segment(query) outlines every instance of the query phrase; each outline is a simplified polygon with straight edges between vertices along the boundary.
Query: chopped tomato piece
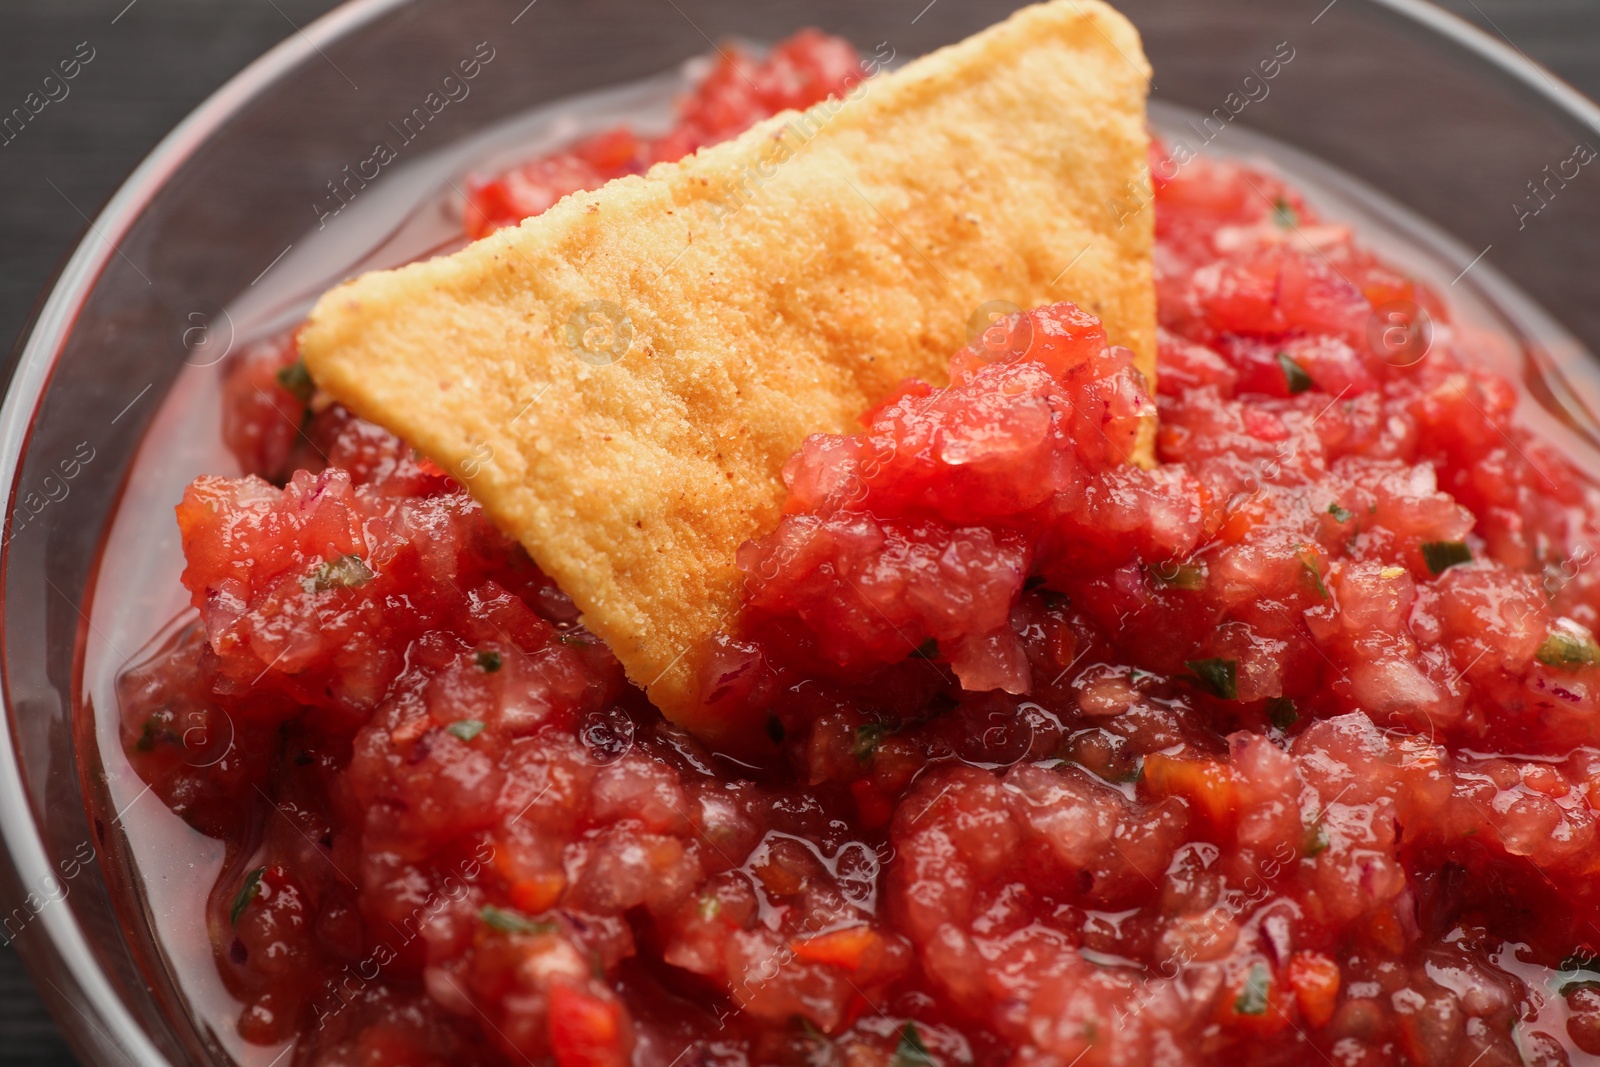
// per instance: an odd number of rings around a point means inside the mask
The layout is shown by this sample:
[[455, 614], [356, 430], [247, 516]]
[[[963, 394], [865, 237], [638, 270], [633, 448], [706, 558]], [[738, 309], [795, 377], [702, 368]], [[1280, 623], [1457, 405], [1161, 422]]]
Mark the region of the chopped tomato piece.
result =
[[1301, 1014], [1312, 1026], [1323, 1027], [1330, 1021], [1337, 1005], [1341, 982], [1341, 972], [1336, 962], [1321, 953], [1301, 951], [1293, 954], [1287, 967], [1286, 976]]
[[881, 936], [869, 926], [862, 925], [793, 941], [790, 946], [797, 957], [806, 961], [831, 965], [854, 971], [873, 968], [881, 958], [883, 948]]
[[1237, 807], [1238, 793], [1233, 773], [1226, 765], [1203, 759], [1180, 759], [1156, 753], [1146, 757], [1143, 769], [1143, 784], [1154, 796], [1178, 796], [1187, 799], [1217, 827], [1232, 826]]
[[556, 984], [550, 992], [550, 1044], [558, 1067], [626, 1067], [631, 1049], [620, 1006], [614, 999], [602, 998], [566, 984]]

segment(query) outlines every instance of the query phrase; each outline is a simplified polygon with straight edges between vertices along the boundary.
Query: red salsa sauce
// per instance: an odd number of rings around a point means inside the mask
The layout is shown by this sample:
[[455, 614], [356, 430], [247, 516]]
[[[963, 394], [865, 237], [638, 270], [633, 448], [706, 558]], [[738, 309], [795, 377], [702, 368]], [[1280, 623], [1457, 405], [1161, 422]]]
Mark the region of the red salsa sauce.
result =
[[[1411, 1064], [1475, 1066], [1582, 1063], [1600, 1053], [1596, 823], [1600, 579], [1589, 566], [1600, 529], [1600, 495], [1570, 460], [1514, 420], [1516, 396], [1437, 297], [1368, 253], [1268, 172], [1202, 157], [1179, 164], [1153, 156], [1161, 333], [1156, 396], [1094, 318], [1067, 303], [1002, 317], [952, 360], [949, 388], [910, 382], [863, 417], [859, 434], [812, 437], [788, 464], [789, 504], [778, 529], [741, 550], [750, 596], [742, 619], [706, 651], [701, 683], [709, 713], [752, 726], [762, 742], [734, 759], [660, 718], [564, 596], [445, 472], [313, 390], [289, 337], [254, 346], [229, 369], [224, 436], [251, 475], [196, 480], [177, 509], [196, 618], [120, 679], [123, 742], [137, 769], [173, 811], [229, 847], [203, 917], [247, 1040], [295, 1040], [300, 1064], [814, 1065]], [[472, 187], [466, 228], [480, 234], [583, 188], [714, 141], [775, 110], [846, 91], [858, 68], [847, 44], [809, 32], [759, 62], [729, 56], [682, 106], [682, 127], [660, 139], [610, 133]], [[1155, 468], [1124, 462], [1150, 413], [1160, 413]]]

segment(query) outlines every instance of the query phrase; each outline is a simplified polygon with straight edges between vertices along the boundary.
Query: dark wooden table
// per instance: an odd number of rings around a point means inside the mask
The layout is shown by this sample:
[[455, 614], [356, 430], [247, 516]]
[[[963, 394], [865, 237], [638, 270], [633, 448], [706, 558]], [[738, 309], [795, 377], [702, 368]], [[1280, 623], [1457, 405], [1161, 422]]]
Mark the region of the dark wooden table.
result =
[[[70, 94], [0, 148], [0, 341], [11, 341], [24, 327], [41, 289], [83, 233], [86, 224], [125, 176], [172, 126], [248, 61], [334, 5], [330, 0], [7, 0], [0, 14], [0, 113], [9, 113], [57, 63], [86, 41], [95, 56], [70, 85]], [[1600, 98], [1600, 0], [1446, 0], [1444, 5], [1543, 63], [1591, 97]], [[39, 1067], [72, 1064], [71, 1057], [12, 951], [0, 948], [0, 1064]]]

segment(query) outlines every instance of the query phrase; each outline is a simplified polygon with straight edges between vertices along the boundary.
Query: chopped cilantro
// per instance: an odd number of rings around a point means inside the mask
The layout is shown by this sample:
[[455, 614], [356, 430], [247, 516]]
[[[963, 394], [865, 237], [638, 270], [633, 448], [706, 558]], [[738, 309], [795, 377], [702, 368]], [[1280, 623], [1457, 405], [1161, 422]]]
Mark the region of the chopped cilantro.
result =
[[921, 1038], [919, 1030], [914, 1022], [909, 1021], [901, 1028], [897, 1045], [890, 1067], [921, 1067], [935, 1063], [929, 1051]]
[[1307, 830], [1302, 850], [1305, 857], [1313, 857], [1326, 850], [1331, 844], [1325, 827], [1319, 817]]
[[1235, 660], [1215, 658], [1208, 659], [1184, 661], [1186, 665], [1202, 683], [1207, 690], [1220, 699], [1237, 700], [1237, 665]]
[[783, 723], [776, 714], [769, 712], [765, 725], [767, 735], [774, 744], [782, 744], [786, 736], [786, 732]]
[[485, 924], [497, 932], [508, 934], [536, 934], [552, 932], [557, 928], [554, 922], [534, 920], [515, 910], [488, 905], [481, 910], [480, 917]]
[[1537, 660], [1545, 665], [1562, 669], [1573, 669], [1600, 664], [1600, 648], [1591, 632], [1586, 628], [1561, 618], [1535, 652]]
[[1464, 542], [1453, 541], [1451, 542], [1423, 542], [1420, 547], [1423, 557], [1432, 574], [1436, 576], [1453, 566], [1471, 561], [1473, 557], [1469, 548]]
[[1269, 720], [1274, 727], [1281, 731], [1285, 731], [1297, 721], [1299, 717], [1294, 700], [1280, 696], [1269, 699], [1266, 706], [1266, 713]]
[[494, 673], [499, 671], [503, 664], [502, 655], [496, 650], [479, 650], [474, 657], [478, 667], [486, 673]]
[[306, 592], [320, 592], [335, 588], [355, 588], [375, 578], [374, 573], [358, 555], [348, 554], [331, 561], [325, 561], [317, 565], [307, 577], [302, 579], [301, 583]]
[[1338, 502], [1333, 502], [1327, 510], [1327, 513], [1333, 516], [1337, 522], [1342, 523], [1349, 521], [1353, 517], [1353, 513], [1341, 506]]
[[1103, 776], [1107, 780], [1117, 784], [1129, 784], [1136, 783], [1142, 778], [1144, 761], [1142, 756], [1136, 756], [1129, 766], [1128, 770], [1121, 775]]
[[230, 924], [236, 926], [245, 909], [258, 897], [260, 883], [266, 868], [262, 866], [254, 869], [247, 873], [230, 909]]
[[1288, 394], [1297, 395], [1311, 389], [1313, 385], [1313, 380], [1303, 367], [1285, 352], [1278, 352], [1277, 360], [1285, 375]]
[[1292, 229], [1299, 225], [1299, 216], [1297, 210], [1286, 200], [1280, 198], [1275, 202], [1273, 217], [1277, 226], [1283, 229]]
[[1311, 579], [1320, 598], [1325, 601], [1329, 600], [1330, 596], [1322, 578], [1317, 562], [1316, 550], [1303, 545], [1296, 545], [1295, 550], [1306, 572]]
[[719, 898], [711, 893], [705, 893], [699, 899], [697, 905], [697, 911], [700, 918], [704, 921], [708, 921], [714, 918], [720, 913], [721, 905]]
[[1206, 583], [1207, 572], [1202, 564], [1186, 562], [1182, 563], [1169, 560], [1155, 566], [1154, 571], [1156, 578], [1166, 586], [1191, 591], [1203, 589]]
[[314, 391], [314, 384], [303, 361], [298, 359], [293, 363], [279, 369], [276, 375], [277, 382], [286, 391], [293, 395], [300, 403], [305, 404], [309, 402]]
[[1306, 569], [1319, 595], [1320, 599], [1326, 601], [1330, 599], [1330, 595], [1324, 583], [1320, 573], [1315, 566], [1310, 563], [1305, 563]]
[[1250, 969], [1244, 987], [1235, 1000], [1234, 1009], [1240, 1015], [1262, 1016], [1266, 1013], [1268, 1006], [1268, 992], [1271, 982], [1271, 974], [1264, 963], [1256, 963]]
[[152, 752], [157, 744], [174, 740], [173, 734], [162, 727], [158, 720], [157, 716], [151, 715], [143, 724], [140, 736], [134, 747], [138, 752]]
[[459, 720], [448, 725], [446, 729], [463, 742], [469, 742], [485, 729], [485, 723], [479, 720], [471, 719]]
[[939, 654], [939, 647], [936, 638], [930, 637], [909, 654], [913, 657], [930, 660], [936, 659]]
[[[824, 1053], [823, 1059], [830, 1063], [836, 1058], [831, 1054], [832, 1040], [827, 1034], [804, 1015], [797, 1013], [791, 1017], [792, 1024], [798, 1027], [807, 1041], [815, 1045], [827, 1046], [830, 1051]], [[808, 1062], [815, 1062], [815, 1059], [809, 1059]]]
[[868, 762], [872, 759], [881, 741], [890, 731], [886, 724], [879, 722], [870, 722], [859, 727], [856, 732], [856, 739], [852, 749], [853, 753], [860, 762]]

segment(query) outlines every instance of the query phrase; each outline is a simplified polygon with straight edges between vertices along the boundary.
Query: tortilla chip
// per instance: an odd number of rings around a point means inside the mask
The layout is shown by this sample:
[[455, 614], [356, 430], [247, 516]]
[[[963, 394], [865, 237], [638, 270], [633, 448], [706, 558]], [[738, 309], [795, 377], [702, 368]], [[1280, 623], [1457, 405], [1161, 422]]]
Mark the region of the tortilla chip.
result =
[[1026, 308], [1069, 298], [1099, 316], [1153, 381], [1155, 344], [1145, 100], [1149, 73], [1135, 29], [1098, 0], [1062, 0], [1027, 8], [983, 33], [856, 86], [846, 98], [770, 118], [729, 143], [565, 199], [543, 214], [447, 257], [361, 277], [323, 296], [301, 338], [305, 361], [317, 383], [360, 416], [390, 429], [454, 473], [576, 602], [585, 619], [668, 716], [696, 727], [697, 649], [735, 614], [743, 598], [736, 548], [775, 527], [785, 495], [780, 469], [809, 433], [853, 431], [859, 415], [910, 375], [942, 384], [948, 357], [968, 341], [969, 318], [991, 300]]

